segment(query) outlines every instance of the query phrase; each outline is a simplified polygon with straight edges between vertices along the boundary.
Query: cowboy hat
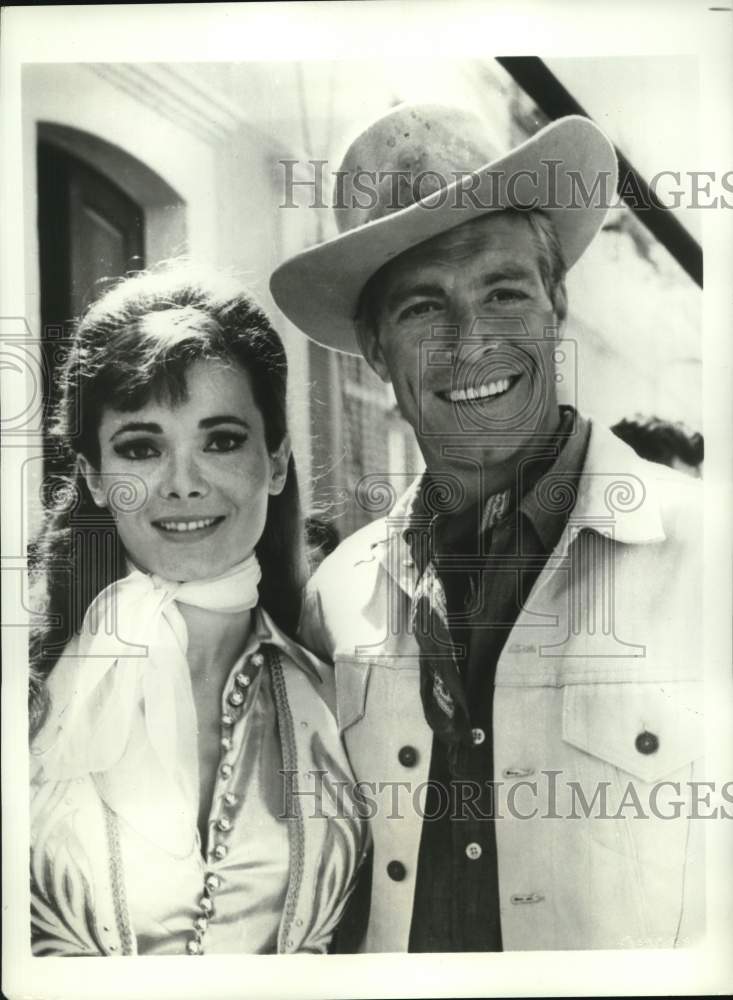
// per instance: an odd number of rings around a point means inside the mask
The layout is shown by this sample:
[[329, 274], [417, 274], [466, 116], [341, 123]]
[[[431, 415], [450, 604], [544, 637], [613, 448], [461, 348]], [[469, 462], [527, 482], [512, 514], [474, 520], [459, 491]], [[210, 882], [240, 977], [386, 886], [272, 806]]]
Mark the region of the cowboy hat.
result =
[[352, 142], [335, 177], [334, 208], [339, 235], [300, 252], [283, 263], [272, 274], [270, 286], [274, 300], [283, 313], [310, 338], [327, 348], [360, 356], [353, 320], [363, 286], [383, 265], [414, 246], [479, 216], [506, 209], [540, 209], [552, 220], [568, 268], [577, 261], [600, 229], [616, 190], [617, 162], [613, 145], [593, 122], [579, 115], [558, 119], [506, 154], [499, 155], [482, 120], [471, 112], [439, 105], [400, 105], [371, 125]]

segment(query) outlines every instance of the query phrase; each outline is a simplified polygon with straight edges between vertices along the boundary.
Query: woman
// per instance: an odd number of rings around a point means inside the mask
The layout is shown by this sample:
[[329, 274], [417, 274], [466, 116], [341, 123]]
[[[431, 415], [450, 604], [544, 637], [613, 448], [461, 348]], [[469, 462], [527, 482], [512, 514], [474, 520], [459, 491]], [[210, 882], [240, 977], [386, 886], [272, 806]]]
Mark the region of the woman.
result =
[[237, 287], [220, 278], [202, 281], [186, 271], [169, 269], [124, 279], [90, 309], [79, 324], [63, 371], [56, 434], [69, 450], [76, 478], [50, 516], [37, 552], [37, 586], [43, 595], [46, 625], [32, 640], [32, 938], [36, 955], [139, 954], [326, 951], [366, 846], [364, 827], [350, 797], [351, 778], [332, 712], [328, 670], [285, 635], [297, 624], [304, 562], [297, 482], [286, 427], [286, 360], [282, 343], [262, 311]]

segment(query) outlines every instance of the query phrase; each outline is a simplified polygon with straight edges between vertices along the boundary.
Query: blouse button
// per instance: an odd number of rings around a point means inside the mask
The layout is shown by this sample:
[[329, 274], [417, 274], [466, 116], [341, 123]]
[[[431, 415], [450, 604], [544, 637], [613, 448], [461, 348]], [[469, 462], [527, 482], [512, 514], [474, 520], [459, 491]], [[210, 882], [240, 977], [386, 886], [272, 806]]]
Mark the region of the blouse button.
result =
[[213, 912], [213, 902], [208, 896], [203, 896], [199, 902], [200, 909], [208, 916]]
[[233, 807], [237, 802], [237, 796], [231, 792], [227, 792], [223, 798], [225, 805], [229, 807]]
[[232, 771], [232, 765], [226, 763], [221, 765], [220, 771], [221, 775], [225, 778], [231, 777]]
[[201, 933], [205, 933], [208, 927], [208, 921], [207, 917], [203, 916], [198, 916], [194, 922], [195, 929]]
[[251, 659], [252, 663], [256, 668], [260, 668], [264, 663], [264, 657], [262, 653], [258, 652], [253, 655]]
[[231, 750], [232, 746], [232, 739], [229, 737], [223, 737], [220, 741], [220, 745], [223, 750], [227, 751]]
[[218, 829], [223, 832], [230, 832], [232, 825], [230, 821], [226, 816], [223, 816], [218, 819], [217, 824]]
[[235, 681], [238, 686], [242, 688], [246, 688], [250, 686], [251, 682], [249, 675], [242, 673], [238, 673], [235, 678]]
[[244, 700], [244, 695], [240, 692], [242, 691], [234, 690], [228, 695], [228, 701], [232, 706], [239, 707], [243, 704]]
[[219, 876], [214, 873], [208, 873], [205, 879], [205, 883], [206, 887], [210, 892], [214, 892], [219, 888], [220, 884], [220, 880]]
[[229, 727], [233, 726], [235, 721], [233, 716], [229, 714], [223, 714], [221, 720], [221, 724], [225, 727]]
[[193, 955], [201, 955], [201, 946], [198, 941], [194, 939], [190, 939], [187, 943], [186, 947], [188, 954]]
[[227, 849], [226, 845], [222, 844], [217, 844], [214, 849], [214, 854], [217, 859], [222, 860], [226, 857], [227, 853]]

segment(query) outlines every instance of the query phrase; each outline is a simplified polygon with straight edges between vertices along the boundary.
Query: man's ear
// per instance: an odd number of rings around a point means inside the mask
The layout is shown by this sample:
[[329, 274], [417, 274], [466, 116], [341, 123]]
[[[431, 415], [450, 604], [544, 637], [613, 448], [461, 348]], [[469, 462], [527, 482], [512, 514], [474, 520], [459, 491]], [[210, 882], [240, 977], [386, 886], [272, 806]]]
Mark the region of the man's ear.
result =
[[84, 455], [79, 454], [77, 459], [78, 463], [78, 467], [84, 478], [90, 493], [95, 504], [101, 508], [107, 507], [107, 497], [102, 485], [102, 479], [101, 475]]
[[275, 496], [281, 494], [284, 488], [287, 476], [288, 466], [292, 451], [290, 437], [286, 434], [281, 444], [277, 450], [270, 454], [271, 470], [270, 482], [268, 488], [269, 494]]
[[362, 320], [356, 320], [355, 325], [358, 344], [367, 363], [383, 382], [387, 383], [391, 382], [390, 373], [383, 356], [378, 334], [373, 328]]

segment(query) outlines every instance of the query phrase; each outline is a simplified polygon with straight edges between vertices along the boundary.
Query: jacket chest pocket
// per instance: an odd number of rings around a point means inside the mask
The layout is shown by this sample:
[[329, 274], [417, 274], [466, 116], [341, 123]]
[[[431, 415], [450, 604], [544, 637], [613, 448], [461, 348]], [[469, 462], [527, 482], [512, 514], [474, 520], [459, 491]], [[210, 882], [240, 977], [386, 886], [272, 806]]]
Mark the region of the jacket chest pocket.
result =
[[688, 766], [703, 754], [702, 685], [694, 682], [674, 682], [670, 683], [603, 683], [570, 685], [564, 689], [562, 731], [564, 740], [586, 754], [646, 783], [653, 783]]
[[618, 853], [632, 855], [640, 864], [682, 866], [691, 804], [689, 783], [694, 774], [694, 766], [703, 756], [704, 738], [702, 708], [702, 684], [694, 682], [654, 683], [604, 683], [570, 685], [563, 690], [562, 740], [578, 753], [571, 752], [572, 768], [582, 790], [584, 803], [595, 801], [588, 828], [590, 839]]

